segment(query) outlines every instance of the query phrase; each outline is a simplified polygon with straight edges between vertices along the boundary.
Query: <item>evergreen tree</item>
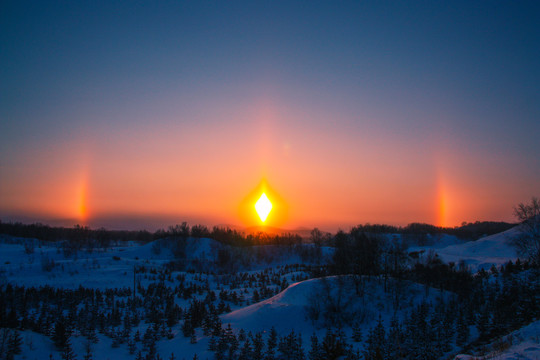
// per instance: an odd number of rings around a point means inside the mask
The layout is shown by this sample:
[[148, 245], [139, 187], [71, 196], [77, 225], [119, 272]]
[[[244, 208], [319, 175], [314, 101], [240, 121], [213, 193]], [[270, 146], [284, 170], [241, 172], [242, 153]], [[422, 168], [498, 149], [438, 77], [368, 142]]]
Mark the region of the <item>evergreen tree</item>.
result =
[[404, 337], [401, 325], [395, 316], [394, 316], [391, 321], [390, 327], [387, 338], [388, 356], [394, 359], [399, 359], [404, 357], [405, 353], [403, 349]]
[[370, 332], [368, 336], [367, 343], [367, 350], [365, 356], [366, 359], [384, 359], [386, 351], [385, 344], [385, 330], [380, 314], [379, 319], [377, 325]]
[[212, 335], [209, 341], [208, 346], [208, 350], [215, 352], [217, 348], [217, 341], [215, 336], [213, 335]]
[[488, 335], [490, 329], [489, 324], [490, 315], [486, 305], [481, 311], [477, 321], [477, 326], [479, 334], [479, 338], [480, 340], [484, 340], [488, 339], [489, 335], [489, 333]]
[[8, 347], [8, 354], [15, 355], [16, 355], [20, 354], [22, 350], [21, 347], [22, 343], [22, 339], [18, 331], [12, 331], [12, 332], [9, 338]]
[[87, 339], [91, 341], [92, 343], [96, 344], [100, 341], [99, 340], [97, 336], [95, 326], [92, 325], [88, 328], [87, 333]]
[[93, 356], [91, 350], [87, 349], [87, 351], [86, 351], [83, 359], [86, 360], [93, 360]]
[[268, 360], [274, 360], [275, 358], [275, 350], [277, 345], [278, 339], [278, 335], [276, 329], [272, 326], [271, 330], [270, 331], [269, 337], [267, 341], [267, 349], [265, 355], [265, 359]]
[[251, 360], [253, 357], [253, 351], [251, 343], [251, 339], [247, 338], [244, 343], [240, 351], [240, 354], [238, 358], [240, 360]]
[[256, 359], [263, 359], [263, 355], [264, 343], [261, 332], [257, 332], [254, 337], [253, 340], [253, 358]]
[[73, 351], [71, 344], [70, 338], [68, 337], [65, 342], [61, 356], [62, 358], [62, 360], [75, 360], [77, 359], [76, 356]]
[[327, 330], [326, 334], [320, 347], [321, 359], [332, 360], [338, 359], [342, 356], [346, 355], [347, 344], [343, 341], [342, 337], [337, 337], [339, 336], [330, 330]]
[[224, 337], [228, 345], [228, 347], [227, 358], [231, 360], [236, 358], [236, 351], [237, 351], [239, 347], [239, 343], [234, 333], [233, 332], [230, 324], [229, 323], [226, 329], [223, 337]]
[[302, 342], [301, 337], [295, 334], [293, 329], [290, 334], [281, 338], [278, 344], [278, 351], [280, 354], [280, 358], [288, 360], [304, 360], [305, 356], [302, 347]]
[[127, 342], [129, 354], [131, 355], [135, 354], [135, 353], [137, 350], [136, 342], [135, 342], [134, 338], [132, 338]]
[[361, 325], [359, 322], [355, 322], [352, 328], [352, 340], [355, 342], [361, 342], [362, 340], [362, 330]]
[[225, 357], [229, 347], [229, 343], [228, 345], [227, 340], [224, 336], [222, 336], [218, 338], [218, 339], [215, 352], [215, 359], [220, 360], [225, 359]]
[[308, 353], [308, 359], [311, 360], [323, 360], [321, 356], [321, 351], [320, 346], [318, 342], [318, 339], [315, 333], [310, 337], [311, 344], [310, 349]]
[[83, 359], [86, 360], [93, 360], [92, 348], [92, 344], [90, 341], [86, 341], [84, 344], [85, 354]]
[[62, 349], [65, 347], [68, 336], [65, 325], [64, 324], [62, 320], [59, 320], [55, 325], [54, 327], [52, 339], [54, 343], [57, 348]]
[[243, 328], [241, 329], [240, 330], [238, 334], [238, 340], [243, 342], [244, 341], [246, 340], [246, 334], [244, 329]]
[[206, 337], [207, 336], [211, 335], [212, 331], [212, 316], [211, 314], [207, 314], [204, 318], [202, 324], [203, 333]]
[[462, 346], [466, 345], [468, 341], [470, 333], [469, 327], [466, 321], [465, 317], [466, 316], [462, 313], [461, 312], [457, 323], [457, 336], [456, 341], [457, 345]]
[[184, 337], [191, 337], [192, 331], [193, 329], [192, 324], [190, 319], [186, 319], [183, 324], [181, 328], [183, 333]]

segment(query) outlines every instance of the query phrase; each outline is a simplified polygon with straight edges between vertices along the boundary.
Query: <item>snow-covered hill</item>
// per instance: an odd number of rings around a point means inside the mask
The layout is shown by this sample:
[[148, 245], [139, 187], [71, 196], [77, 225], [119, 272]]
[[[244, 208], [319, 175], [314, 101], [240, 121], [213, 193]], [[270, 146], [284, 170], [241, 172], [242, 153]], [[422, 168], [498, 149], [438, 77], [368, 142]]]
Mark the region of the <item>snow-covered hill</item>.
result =
[[436, 303], [441, 298], [447, 299], [452, 295], [447, 292], [442, 292], [412, 282], [392, 279], [386, 279], [386, 286], [384, 278], [354, 278], [350, 276], [331, 276], [331, 277], [311, 279], [292, 284], [285, 290], [273, 297], [222, 316], [223, 324], [231, 324], [233, 328], [256, 332], [266, 332], [273, 326], [281, 335], [294, 331], [303, 335], [305, 342], [309, 341], [309, 337], [314, 332], [321, 334], [326, 330], [328, 316], [334, 321], [343, 323], [344, 332], [351, 336], [351, 326], [350, 319], [360, 319], [360, 326], [367, 329], [375, 326], [379, 318], [388, 326], [393, 316], [400, 320], [413, 309], [422, 302]]
[[472, 271], [477, 271], [481, 269], [489, 270], [493, 265], [498, 266], [502, 265], [511, 261], [516, 261], [518, 257], [515, 247], [512, 245], [511, 241], [520, 235], [520, 231], [519, 227], [515, 227], [506, 231], [496, 234], [484, 237], [475, 241], [462, 242], [447, 236], [443, 241], [427, 246], [419, 246], [410, 248], [408, 252], [423, 252], [425, 254], [430, 250], [434, 251], [443, 261], [447, 263], [451, 262], [458, 263], [462, 261], [469, 266]]
[[455, 357], [456, 360], [481, 360], [486, 359], [509, 360], [527, 359], [534, 360], [540, 359], [540, 320], [534, 322], [499, 339], [484, 347], [486, 349], [480, 354], [472, 355], [460, 354]]

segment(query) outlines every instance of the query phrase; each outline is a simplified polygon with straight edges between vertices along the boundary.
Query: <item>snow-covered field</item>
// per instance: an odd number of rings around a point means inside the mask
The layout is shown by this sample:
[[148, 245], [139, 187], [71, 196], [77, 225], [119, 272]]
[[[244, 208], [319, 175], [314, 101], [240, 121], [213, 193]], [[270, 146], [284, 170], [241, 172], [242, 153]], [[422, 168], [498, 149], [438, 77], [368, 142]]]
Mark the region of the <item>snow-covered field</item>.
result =
[[[219, 252], [224, 246], [210, 239], [189, 239], [185, 250], [184, 269], [167, 268], [167, 264], [175, 259], [173, 252], [159, 240], [143, 245], [131, 243], [91, 252], [80, 251], [67, 256], [59, 245], [0, 235], [0, 286], [39, 287], [48, 286], [59, 289], [74, 290], [81, 288], [99, 290], [105, 292], [109, 289], [125, 289], [131, 293], [135, 285], [144, 291], [155, 286], [167, 288], [176, 306], [185, 310], [198, 301], [223, 307], [219, 317], [224, 328], [230, 324], [233, 333], [241, 338], [240, 331], [257, 335], [266, 342], [273, 327], [281, 337], [293, 332], [301, 338], [306, 356], [310, 347], [310, 339], [314, 334], [322, 340], [331, 322], [340, 324], [341, 336], [352, 339], [357, 332], [362, 334], [362, 340], [350, 340], [351, 351], [359, 355], [368, 350], [366, 340], [379, 323], [390, 329], [392, 321], [406, 323], [425, 306], [435, 309], [438, 305], [453, 301], [455, 294], [434, 289], [410, 281], [379, 277], [336, 276], [321, 278], [310, 278], [310, 273], [304, 266], [298, 254], [271, 247], [253, 250], [251, 257], [240, 256], [232, 260], [243, 260], [243, 266], [232, 267], [232, 274], [220, 274], [214, 271]], [[452, 236], [444, 236], [431, 245], [410, 247], [407, 251], [421, 253], [420, 259], [430, 251], [435, 253], [445, 262], [466, 263], [472, 271], [499, 266], [518, 258], [509, 241], [519, 233], [515, 228], [505, 232], [469, 242], [462, 242]], [[166, 360], [173, 354], [176, 359], [193, 359], [196, 353], [199, 359], [214, 359], [215, 351], [209, 350], [212, 334], [200, 327], [196, 327], [191, 336], [186, 336], [181, 317], [172, 326], [168, 335], [159, 337], [156, 343], [157, 355]], [[486, 347], [483, 355], [457, 355], [459, 359], [499, 358], [504, 359], [540, 359], [540, 321], [535, 322]], [[25, 329], [19, 331], [22, 338], [22, 352], [15, 359], [35, 359], [60, 358], [60, 352], [50, 336]], [[136, 351], [128, 352], [128, 342], [116, 343], [110, 333], [121, 326], [96, 333], [97, 340], [90, 345], [94, 359], [134, 359], [144, 346], [134, 346]], [[89, 342], [79, 331], [74, 331], [71, 337], [72, 346], [77, 358], [82, 359]], [[128, 339], [138, 330], [142, 336], [151, 326], [149, 321], [145, 320], [129, 328]], [[458, 353], [457, 343], [453, 342], [443, 352], [446, 358]], [[322, 262], [328, 262], [334, 250], [330, 248], [323, 248]], [[129, 301], [132, 295], [116, 296], [117, 301]], [[472, 340], [478, 334], [474, 325], [470, 330]], [[28, 242], [34, 243], [30, 252]], [[246, 346], [245, 339], [239, 346]], [[211, 291], [215, 298], [209, 299]]]

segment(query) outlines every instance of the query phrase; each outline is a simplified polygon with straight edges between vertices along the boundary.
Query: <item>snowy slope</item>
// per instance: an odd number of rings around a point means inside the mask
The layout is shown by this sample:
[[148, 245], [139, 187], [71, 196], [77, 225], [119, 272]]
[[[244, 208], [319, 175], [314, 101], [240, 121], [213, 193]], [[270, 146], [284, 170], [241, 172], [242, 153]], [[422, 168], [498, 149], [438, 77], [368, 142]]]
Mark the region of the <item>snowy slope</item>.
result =
[[[105, 251], [100, 249], [92, 252], [81, 251], [73, 255], [65, 256], [59, 243], [46, 243], [35, 246], [33, 253], [26, 253], [23, 243], [34, 239], [20, 239], [0, 234], [0, 281], [8, 281], [13, 284], [29, 286], [40, 286], [49, 285], [54, 287], [69, 288], [73, 289], [82, 286], [89, 288], [98, 288], [131, 287], [133, 283], [133, 274], [135, 266], [156, 267], [161, 267], [175, 258], [168, 247], [162, 245], [162, 240], [157, 240], [144, 245], [132, 244], [111, 247]], [[198, 239], [190, 238], [187, 243], [186, 250], [186, 260], [201, 260], [213, 262], [216, 256], [216, 248], [222, 245], [211, 239]], [[43, 262], [53, 262], [54, 265], [50, 271], [44, 271]]]
[[493, 265], [499, 266], [504, 264], [511, 260], [515, 261], [518, 257], [515, 249], [511, 244], [512, 239], [516, 238], [520, 233], [519, 229], [515, 227], [504, 232], [485, 237], [478, 240], [449, 246], [436, 250], [436, 252], [444, 262], [458, 262], [462, 260], [474, 270], [486, 269], [487, 270]]
[[487, 352], [485, 352], [480, 355], [469, 355], [461, 354], [456, 356], [455, 359], [464, 360], [497, 359], [503, 360], [526, 359], [535, 360], [540, 358], [540, 321], [536, 321], [486, 346]]
[[[362, 318], [362, 325], [366, 330], [374, 326], [379, 316], [388, 325], [394, 313], [400, 318], [423, 301], [434, 303], [438, 298], [452, 296], [447, 292], [441, 292], [416, 283], [388, 279], [386, 292], [383, 279], [369, 278], [365, 277], [357, 295], [354, 279], [350, 276], [330, 276], [332, 277], [311, 279], [293, 284], [274, 297], [232, 312], [221, 317], [223, 323], [232, 325], [233, 329], [243, 329], [254, 332], [267, 332], [273, 325], [279, 334], [286, 334], [292, 331], [302, 334], [305, 342], [309, 341], [309, 336], [315, 331], [320, 335], [325, 332], [324, 319], [324, 308], [328, 298], [346, 317], [348, 313], [356, 318]], [[307, 316], [309, 307], [314, 308], [318, 307], [322, 310], [318, 319], [314, 321]], [[345, 332], [350, 332], [350, 328], [345, 327]], [[397, 304], [392, 300], [400, 298]]]
[[416, 252], [425, 255], [430, 251], [434, 251], [443, 261], [447, 263], [451, 262], [458, 263], [462, 261], [469, 266], [472, 271], [477, 271], [481, 269], [489, 270], [493, 265], [498, 266], [505, 264], [510, 260], [514, 262], [518, 257], [516, 250], [510, 242], [521, 234], [519, 227], [515, 227], [506, 231], [492, 235], [473, 241], [463, 242], [453, 236], [443, 236], [432, 244], [425, 246], [415, 246], [408, 249], [409, 253]]

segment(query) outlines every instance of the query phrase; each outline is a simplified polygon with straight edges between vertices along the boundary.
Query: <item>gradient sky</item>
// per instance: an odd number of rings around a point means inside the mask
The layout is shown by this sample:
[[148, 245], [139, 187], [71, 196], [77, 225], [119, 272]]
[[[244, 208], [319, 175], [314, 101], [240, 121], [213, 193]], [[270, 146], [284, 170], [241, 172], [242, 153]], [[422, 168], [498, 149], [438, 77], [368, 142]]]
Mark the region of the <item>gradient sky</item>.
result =
[[332, 230], [366, 222], [402, 225], [415, 221], [447, 226], [459, 225], [462, 221], [491, 220], [513, 221], [512, 206], [540, 193], [540, 4], [536, 1], [383, 1], [341, 2], [248, 1], [242, 2], [174, 1], [142, 2], [120, 1], [3, 1], [0, 8], [0, 218], [4, 219], [31, 218], [46, 221], [64, 219], [96, 226], [143, 228], [151, 225], [143, 219], [166, 219], [170, 224], [183, 221], [213, 224], [258, 225], [244, 211], [246, 199], [267, 185], [281, 204], [281, 213], [268, 223], [285, 228], [316, 226]]

